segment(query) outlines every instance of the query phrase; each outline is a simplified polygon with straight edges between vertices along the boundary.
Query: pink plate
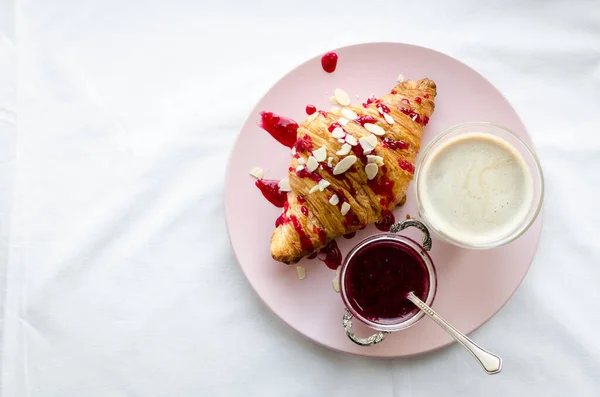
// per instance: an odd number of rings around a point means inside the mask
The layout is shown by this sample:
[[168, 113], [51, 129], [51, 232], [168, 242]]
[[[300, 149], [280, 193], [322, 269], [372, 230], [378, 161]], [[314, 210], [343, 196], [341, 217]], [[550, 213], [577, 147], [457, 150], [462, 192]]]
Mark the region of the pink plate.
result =
[[[409, 329], [391, 334], [379, 345], [368, 347], [356, 346], [346, 337], [342, 325], [343, 305], [340, 295], [331, 287], [335, 273], [317, 259], [300, 261], [306, 269], [306, 279], [298, 280], [295, 266], [287, 266], [271, 259], [269, 247], [275, 220], [281, 212], [262, 197], [248, 172], [255, 166], [263, 167], [267, 180], [286, 177], [291, 151], [277, 142], [257, 125], [262, 110], [272, 111], [300, 121], [306, 117], [305, 106], [312, 103], [319, 109], [330, 109], [329, 98], [335, 88], [342, 88], [350, 94], [353, 103], [365, 100], [370, 94], [383, 95], [392, 88], [400, 72], [408, 79], [431, 78], [437, 83], [436, 110], [425, 130], [424, 144], [449, 126], [468, 121], [490, 121], [507, 127], [531, 143], [524, 126], [515, 111], [497, 89], [474, 70], [447, 55], [425, 48], [397, 43], [373, 43], [340, 48], [337, 70], [331, 74], [323, 72], [318, 56], [297, 67], [274, 85], [252, 111], [237, 140], [229, 162], [226, 180], [225, 207], [228, 230], [233, 249], [250, 283], [267, 305], [290, 326], [316, 342], [333, 349], [355, 354], [380, 357], [400, 357], [422, 353], [447, 345], [454, 340], [426, 317]], [[506, 303], [522, 281], [534, 256], [540, 236], [542, 221], [540, 216], [529, 230], [518, 240], [504, 247], [485, 251], [474, 251], [459, 248], [434, 240], [431, 255], [438, 272], [438, 290], [433, 308], [463, 332], [471, 332], [488, 320]], [[378, 231], [371, 225], [350, 240], [340, 238], [338, 243], [344, 255], [363, 238]], [[407, 214], [416, 215], [413, 190], [409, 189], [406, 205], [395, 211], [396, 219], [403, 220]], [[363, 336], [370, 331], [355, 320], [355, 332]], [[420, 239], [418, 231], [406, 233]]]

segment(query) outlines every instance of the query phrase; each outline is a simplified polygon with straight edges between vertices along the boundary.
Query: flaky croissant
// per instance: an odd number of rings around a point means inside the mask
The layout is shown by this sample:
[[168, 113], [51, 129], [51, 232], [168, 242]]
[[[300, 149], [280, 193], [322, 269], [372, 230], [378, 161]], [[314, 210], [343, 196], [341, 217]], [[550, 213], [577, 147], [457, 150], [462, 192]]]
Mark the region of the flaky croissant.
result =
[[310, 116], [299, 125], [295, 150], [289, 169], [289, 180], [291, 188], [286, 205], [276, 223], [276, 228], [271, 237], [271, 255], [275, 260], [290, 264], [320, 249], [333, 239], [363, 228], [370, 223], [379, 222], [397, 206], [404, 204], [408, 186], [413, 176], [415, 159], [420, 148], [423, 129], [433, 112], [437, 86], [431, 79], [400, 82], [389, 94], [379, 99], [370, 98], [364, 105], [343, 107], [341, 114], [320, 111]]

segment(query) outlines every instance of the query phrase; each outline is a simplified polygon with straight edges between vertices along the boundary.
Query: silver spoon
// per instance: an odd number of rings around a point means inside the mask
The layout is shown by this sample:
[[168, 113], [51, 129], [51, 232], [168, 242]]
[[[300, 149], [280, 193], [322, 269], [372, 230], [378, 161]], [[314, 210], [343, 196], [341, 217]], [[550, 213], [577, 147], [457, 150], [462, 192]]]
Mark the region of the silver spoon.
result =
[[421, 300], [411, 291], [406, 298], [408, 299], [420, 309], [471, 353], [475, 359], [479, 362], [488, 375], [498, 374], [502, 368], [502, 359], [498, 356], [486, 350], [479, 346], [470, 339], [447, 322]]

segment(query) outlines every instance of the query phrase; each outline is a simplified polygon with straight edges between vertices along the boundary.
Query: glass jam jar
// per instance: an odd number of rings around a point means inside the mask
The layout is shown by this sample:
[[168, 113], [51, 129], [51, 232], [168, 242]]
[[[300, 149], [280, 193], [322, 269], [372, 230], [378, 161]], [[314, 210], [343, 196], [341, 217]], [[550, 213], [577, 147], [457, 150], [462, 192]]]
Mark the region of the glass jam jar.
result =
[[[343, 319], [343, 323], [347, 336], [354, 342], [363, 346], [373, 345], [382, 341], [387, 333], [402, 330], [411, 326], [425, 315], [405, 297], [412, 292], [428, 305], [432, 304], [436, 294], [437, 280], [434, 264], [427, 252], [431, 249], [431, 240], [428, 229], [418, 220], [407, 220], [392, 226], [389, 233], [382, 233], [371, 236], [358, 243], [345, 258], [340, 273], [340, 293], [346, 309]], [[359, 337], [352, 332], [352, 318], [356, 318], [369, 327], [379, 332], [365, 338]], [[424, 234], [422, 245], [408, 237], [396, 233], [410, 226], [420, 229]]]

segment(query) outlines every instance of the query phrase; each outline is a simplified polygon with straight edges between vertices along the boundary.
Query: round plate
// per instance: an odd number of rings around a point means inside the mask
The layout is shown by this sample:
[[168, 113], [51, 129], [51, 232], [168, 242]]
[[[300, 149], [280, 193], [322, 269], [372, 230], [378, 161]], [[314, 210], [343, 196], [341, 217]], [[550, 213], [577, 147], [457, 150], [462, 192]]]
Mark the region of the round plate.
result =
[[[329, 99], [335, 88], [342, 88], [350, 94], [353, 103], [363, 102], [371, 93], [380, 96], [390, 91], [399, 73], [412, 80], [428, 77], [436, 82], [438, 94], [435, 100], [435, 111], [424, 133], [423, 145], [449, 126], [468, 121], [490, 121], [507, 127], [531, 143], [524, 126], [513, 108], [495, 87], [471, 68], [448, 56], [426, 48], [396, 43], [371, 43], [335, 49], [339, 56], [337, 70], [331, 74], [325, 73], [320, 66], [320, 55], [299, 66], [276, 83], [255, 107], [241, 131], [231, 155], [226, 178], [225, 209], [230, 240], [238, 260], [252, 286], [268, 306], [290, 326], [316, 342], [333, 349], [355, 354], [382, 357], [398, 357], [424, 353], [451, 343], [453, 339], [426, 317], [409, 329], [388, 335], [382, 344], [369, 347], [356, 346], [346, 337], [342, 325], [343, 305], [340, 295], [333, 290], [332, 283], [335, 273], [318, 260], [303, 260], [298, 264], [306, 268], [306, 279], [298, 280], [295, 266], [287, 266], [271, 259], [269, 246], [275, 220], [281, 211], [264, 199], [248, 172], [257, 165], [265, 170], [265, 179], [280, 179], [286, 176], [291, 157], [289, 149], [281, 145], [258, 126], [261, 110], [272, 111], [299, 121], [306, 117], [305, 106], [312, 103], [319, 109], [330, 109]], [[494, 250], [478, 251], [462, 249], [434, 240], [431, 255], [438, 272], [438, 289], [433, 308], [463, 332], [471, 332], [488, 320], [506, 303], [522, 281], [535, 254], [541, 230], [541, 215], [525, 235], [508, 245]], [[350, 240], [339, 238], [337, 243], [344, 255], [363, 238], [378, 231], [371, 225]], [[394, 211], [397, 221], [416, 214], [413, 189], [409, 188], [406, 205]], [[355, 333], [364, 335], [372, 331], [355, 321]], [[405, 233], [419, 239], [418, 231]]]

